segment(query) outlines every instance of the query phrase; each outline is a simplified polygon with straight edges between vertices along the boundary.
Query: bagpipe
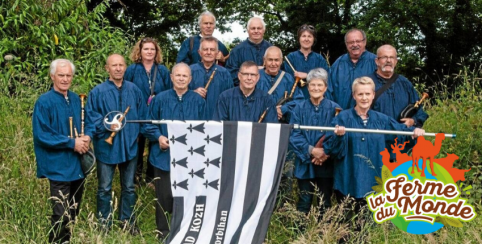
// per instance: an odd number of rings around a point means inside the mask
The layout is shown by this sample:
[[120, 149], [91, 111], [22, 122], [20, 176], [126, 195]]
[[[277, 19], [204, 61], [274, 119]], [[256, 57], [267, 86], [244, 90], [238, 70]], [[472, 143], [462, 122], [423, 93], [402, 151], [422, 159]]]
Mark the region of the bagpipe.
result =
[[[85, 177], [90, 174], [93, 170], [95, 166], [96, 160], [96, 158], [93, 151], [91, 147], [89, 145], [89, 150], [85, 153], [81, 155], [81, 167]], [[84, 133], [85, 117], [84, 101], [86, 97], [86, 95], [84, 94], [80, 94], [79, 96], [81, 100], [81, 131], [79, 136], [77, 129], [73, 124], [73, 117], [69, 117], [69, 123], [70, 133], [69, 138], [74, 138], [74, 132], [75, 134], [75, 138], [78, 138], [85, 135]]]
[[423, 93], [422, 98], [414, 104], [413, 103], [406, 106], [401, 112], [399, 116], [399, 121], [404, 118], [412, 118], [417, 112], [418, 111], [421, 104], [426, 98], [429, 98], [429, 94], [427, 93]]

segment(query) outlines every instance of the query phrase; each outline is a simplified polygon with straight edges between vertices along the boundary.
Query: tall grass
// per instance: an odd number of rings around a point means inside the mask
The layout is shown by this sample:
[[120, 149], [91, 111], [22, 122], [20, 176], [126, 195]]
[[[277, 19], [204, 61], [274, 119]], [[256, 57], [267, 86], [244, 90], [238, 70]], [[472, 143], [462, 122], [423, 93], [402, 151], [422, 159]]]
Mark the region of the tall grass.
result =
[[[33, 148], [31, 118], [33, 105], [40, 92], [26, 89], [16, 97], [0, 96], [0, 243], [46, 243], [50, 226], [50, 213], [48, 180], [36, 178], [36, 166]], [[307, 216], [296, 211], [295, 206], [296, 197], [294, 193], [280, 199], [290, 199], [274, 212], [266, 239], [266, 243], [336, 243], [340, 238], [349, 237], [347, 243], [481, 243], [482, 221], [480, 217], [469, 223], [464, 223], [464, 228], [445, 227], [433, 234], [425, 235], [414, 235], [403, 232], [388, 222], [381, 225], [375, 224], [366, 213], [362, 219], [361, 232], [355, 232], [351, 225], [342, 220], [344, 216], [341, 205], [336, 205], [321, 217], [315, 210]], [[476, 205], [480, 216], [482, 192], [480, 185], [482, 168], [480, 160], [482, 148], [482, 99], [480, 81], [480, 67], [476, 70], [464, 69], [453, 78], [464, 80], [465, 84], [452, 93], [442, 91], [432, 104], [425, 107], [431, 118], [425, 124], [426, 131], [437, 132], [457, 133], [457, 139], [444, 141], [440, 155], [455, 153], [461, 158], [453, 165], [460, 168], [473, 168], [466, 176], [467, 180], [464, 184], [474, 186], [469, 196], [471, 203]], [[149, 187], [137, 188], [138, 200], [135, 209], [141, 234], [134, 237], [117, 225], [107, 234], [100, 232], [95, 218], [96, 204], [97, 179], [95, 173], [87, 177], [81, 211], [73, 230], [72, 243], [157, 243], [155, 220], [155, 194]], [[113, 191], [115, 196], [113, 203], [116, 208], [120, 191], [118, 175], [116, 173]]]

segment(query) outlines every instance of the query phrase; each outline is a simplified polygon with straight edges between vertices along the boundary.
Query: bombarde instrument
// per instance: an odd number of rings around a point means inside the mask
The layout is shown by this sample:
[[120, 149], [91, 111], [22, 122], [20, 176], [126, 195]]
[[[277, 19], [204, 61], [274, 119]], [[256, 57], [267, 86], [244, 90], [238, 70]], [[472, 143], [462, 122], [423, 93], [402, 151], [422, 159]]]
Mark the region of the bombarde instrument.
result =
[[417, 112], [419, 108], [419, 107], [424, 100], [429, 97], [429, 94], [427, 93], [423, 93], [423, 95], [421, 99], [414, 104], [410, 104], [405, 107], [402, 111], [399, 116], [399, 121], [404, 118], [412, 118]]
[[[109, 124], [107, 116], [104, 120], [104, 122], [108, 124], [113, 125], [113, 124], [117, 126], [114, 131], [112, 131], [111, 135], [106, 139], [105, 140], [108, 144], [112, 145], [112, 143], [113, 139], [119, 130], [122, 129], [122, 122], [126, 116], [130, 109], [130, 106], [128, 106], [123, 114], [122, 113], [118, 114], [115, 115], [113, 120], [111, 124], [110, 122]], [[110, 114], [109, 112], [108, 116]], [[114, 121], [115, 118], [115, 123]]]
[[207, 83], [204, 88], [207, 92], [207, 90], [208, 88], [213, 79], [214, 76], [217, 70], [217, 66], [212, 73]]
[[84, 136], [84, 124], [85, 116], [84, 103], [86, 96], [85, 94], [80, 94], [79, 96], [81, 100], [81, 131], [80, 136]]
[[[299, 80], [300, 87], [304, 87], [306, 85], [306, 81], [303, 80], [299, 77], [295, 76], [297, 82], [295, 82], [296, 85]], [[287, 57], [288, 56], [284, 56], [284, 57], [286, 61], [293, 71], [293, 72], [297, 72], [294, 68], [294, 66], [292, 65]]]

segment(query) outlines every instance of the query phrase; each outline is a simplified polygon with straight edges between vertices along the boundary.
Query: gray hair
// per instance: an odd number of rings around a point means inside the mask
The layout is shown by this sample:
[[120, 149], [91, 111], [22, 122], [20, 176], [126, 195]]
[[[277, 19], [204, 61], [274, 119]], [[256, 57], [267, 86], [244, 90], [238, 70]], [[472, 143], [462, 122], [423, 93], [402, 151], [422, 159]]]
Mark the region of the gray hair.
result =
[[190, 66], [183, 62], [179, 63], [178, 63], [172, 67], [172, 71], [171, 74], [172, 72], [173, 74], [176, 69], [181, 67], [181, 66], [189, 68], [188, 69], [191, 77], [191, 74], [192, 76]]
[[263, 57], [266, 58], [267, 55], [270, 50], [274, 49], [278, 51], [281, 58], [282, 60], [283, 56], [282, 52], [280, 48], [275, 46], [271, 46], [267, 48]]
[[55, 75], [58, 65], [63, 66], [67, 64], [69, 64], [70, 65], [72, 70], [72, 74], [75, 74], [75, 65], [70, 60], [66, 59], [56, 59], [51, 63], [50, 68], [50, 73], [51, 75]]
[[344, 41], [346, 44], [347, 35], [350, 33], [358, 31], [359, 32], [362, 34], [364, 40], [366, 40], [366, 34], [363, 30], [355, 28], [352, 28], [354, 29], [349, 29], [351, 30], [347, 31], [344, 37]]
[[325, 69], [321, 68], [315, 68], [310, 71], [307, 76], [307, 84], [309, 84], [312, 80], [317, 79], [319, 79], [323, 81], [326, 87], [328, 87], [328, 73]]
[[218, 39], [212, 36], [205, 36], [200, 39], [199, 51], [202, 51], [202, 43], [205, 42], [214, 42], [216, 45], [216, 50], [219, 50], [218, 43]]
[[372, 87], [373, 92], [375, 92], [375, 86], [374, 82], [370, 77], [364, 76], [355, 79], [352, 85], [352, 94], [355, 94], [355, 89], [357, 85], [371, 85]]
[[204, 11], [198, 18], [198, 25], [201, 26], [202, 18], [204, 16], [208, 16], [213, 18], [214, 20], [214, 27], [216, 24], [216, 18], [213, 13], [212, 13], [209, 11]]
[[247, 29], [249, 29], [249, 27], [253, 19], [259, 19], [261, 22], [264, 30], [266, 29], [266, 25], [262, 17], [258, 16], [253, 16], [255, 17], [250, 18], [247, 23]]

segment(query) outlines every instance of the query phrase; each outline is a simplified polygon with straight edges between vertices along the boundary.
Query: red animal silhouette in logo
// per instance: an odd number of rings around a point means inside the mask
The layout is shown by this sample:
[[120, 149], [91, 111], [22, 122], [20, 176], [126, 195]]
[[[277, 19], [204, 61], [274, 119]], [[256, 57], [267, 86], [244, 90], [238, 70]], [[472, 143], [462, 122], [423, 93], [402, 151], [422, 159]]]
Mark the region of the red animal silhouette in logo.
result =
[[[434, 146], [430, 141], [425, 140], [424, 136], [417, 137], [417, 144], [413, 147], [412, 152], [412, 174], [414, 174], [415, 166], [420, 173], [422, 177], [426, 177], [424, 171], [426, 167], [426, 161], [430, 159], [431, 174], [436, 177], [436, 173], [434, 171], [434, 166], [433, 162], [434, 158], [440, 151], [442, 144], [442, 142], [445, 138], [445, 134], [439, 132], [436, 136], [435, 142]], [[420, 158], [423, 160], [422, 167], [422, 172], [418, 167], [418, 161]]]
[[401, 153], [405, 146], [405, 144], [409, 143], [409, 141], [407, 141], [402, 144], [398, 144], [397, 142], [397, 138], [395, 138], [395, 143], [391, 145], [392, 151], [392, 152], [396, 154], [396, 161], [399, 163], [403, 163], [412, 160], [412, 158], [405, 153]]

